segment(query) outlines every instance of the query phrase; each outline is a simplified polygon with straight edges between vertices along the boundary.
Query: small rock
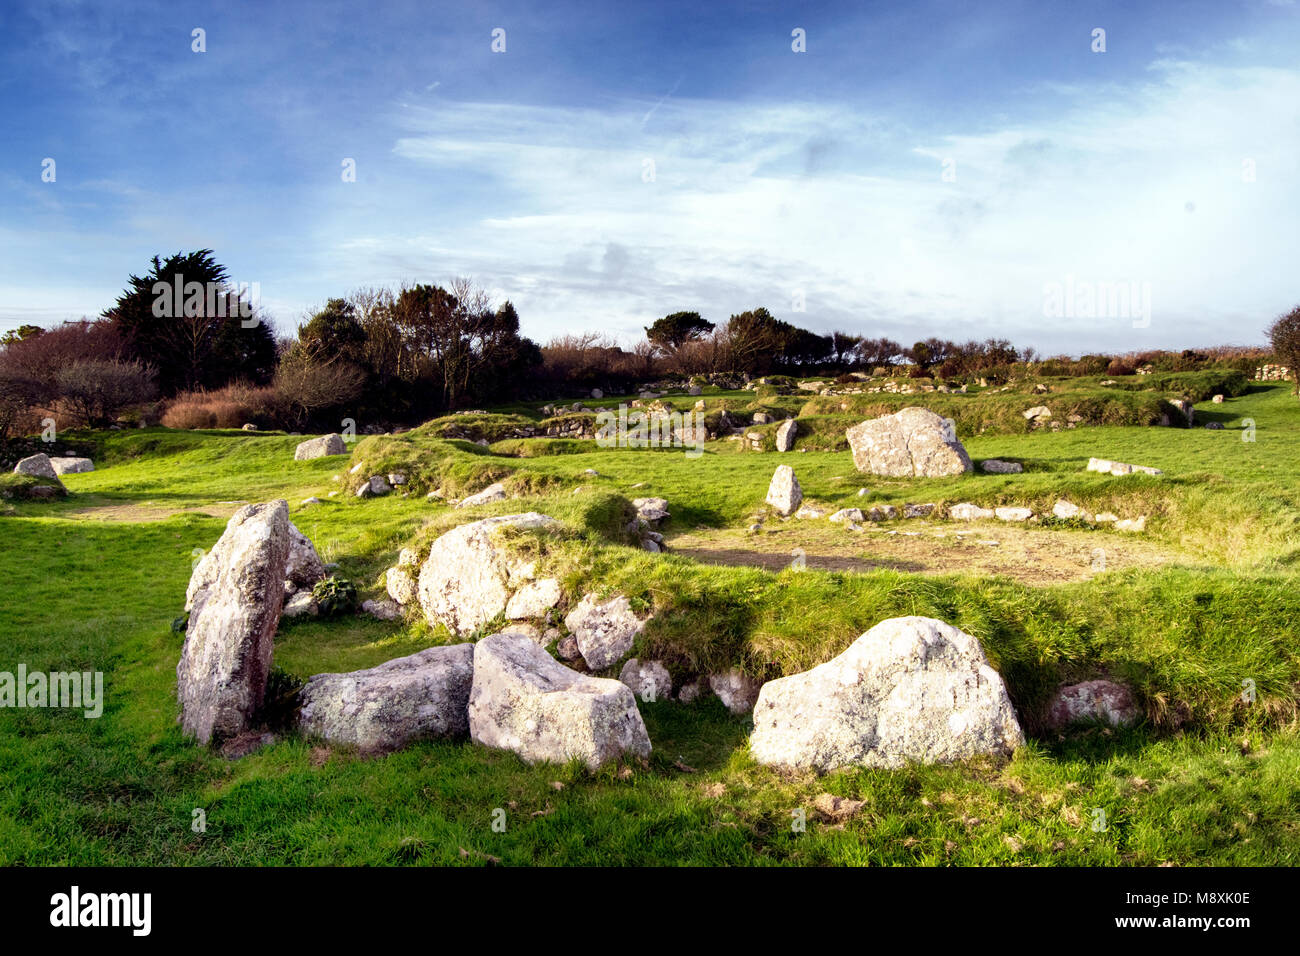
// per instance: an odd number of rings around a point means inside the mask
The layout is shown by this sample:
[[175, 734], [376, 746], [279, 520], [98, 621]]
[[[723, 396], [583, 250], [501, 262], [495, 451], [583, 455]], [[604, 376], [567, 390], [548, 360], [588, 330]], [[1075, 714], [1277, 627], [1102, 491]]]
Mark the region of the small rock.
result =
[[506, 500], [507, 494], [503, 483], [498, 482], [490, 485], [479, 492], [464, 499], [458, 504], [457, 508], [465, 508]]
[[1098, 458], [1090, 458], [1086, 470], [1105, 473], [1115, 476], [1127, 475], [1139, 472], [1151, 475], [1160, 475], [1164, 473], [1160, 470], [1149, 466], [1135, 465]]
[[51, 464], [57, 475], [94, 472], [93, 461], [89, 458], [83, 457], [55, 457], [50, 459]]
[[736, 668], [732, 668], [725, 672], [710, 675], [708, 679], [709, 687], [719, 698], [731, 713], [738, 715], [750, 712], [753, 708], [763, 684]]
[[861, 509], [855, 508], [842, 509], [831, 515], [828, 520], [832, 522], [839, 523], [847, 521], [860, 522], [866, 519]]
[[524, 584], [510, 599], [506, 606], [505, 615], [508, 620], [516, 620], [536, 618], [544, 618], [550, 610], [559, 604], [562, 595], [559, 581], [553, 578], [546, 578]]
[[1092, 517], [1088, 512], [1076, 505], [1062, 499], [1055, 501], [1052, 512], [1055, 517], [1065, 520], [1076, 518], [1081, 518], [1086, 521], [1091, 521]]
[[282, 611], [282, 617], [293, 618], [304, 616], [317, 616], [319, 612], [318, 604], [309, 590], [295, 592], [292, 597], [285, 602]]
[[565, 618], [565, 625], [577, 641], [578, 648], [591, 671], [599, 671], [614, 664], [630, 649], [645, 623], [632, 612], [627, 597], [618, 595], [602, 603], [592, 594], [588, 594]]
[[362, 611], [380, 620], [400, 620], [403, 616], [402, 606], [390, 599], [382, 599], [380, 600], [365, 600], [361, 606]]
[[636, 657], [625, 662], [618, 679], [630, 688], [636, 697], [643, 701], [649, 702], [672, 699], [672, 680], [667, 668], [659, 661], [639, 661]]
[[1024, 522], [1034, 515], [1031, 509], [1023, 507], [998, 507], [994, 509], [995, 517], [1002, 521], [1013, 522]]
[[1093, 680], [1063, 687], [1056, 694], [1049, 706], [1047, 726], [1058, 730], [1078, 720], [1100, 720], [1114, 727], [1136, 723], [1143, 716], [1128, 686], [1108, 680]]
[[981, 463], [981, 469], [987, 473], [998, 473], [1002, 474], [1015, 473], [1023, 473], [1023, 466], [1021, 463], [995, 459], [988, 459]]

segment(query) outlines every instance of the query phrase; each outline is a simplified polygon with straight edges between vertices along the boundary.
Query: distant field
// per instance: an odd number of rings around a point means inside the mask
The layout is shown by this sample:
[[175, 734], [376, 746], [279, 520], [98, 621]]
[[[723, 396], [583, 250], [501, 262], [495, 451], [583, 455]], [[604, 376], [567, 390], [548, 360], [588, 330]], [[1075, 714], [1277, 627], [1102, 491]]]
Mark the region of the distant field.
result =
[[[490, 445], [438, 437], [448, 419], [403, 434], [360, 439], [346, 456], [295, 463], [296, 435], [151, 429], [69, 436], [93, 454], [96, 472], [63, 476], [72, 495], [61, 501], [0, 500], [0, 670], [105, 670], [106, 712], [97, 721], [55, 711], [0, 709], [0, 864], [482, 864], [490, 855], [507, 864], [1295, 864], [1300, 861], [1300, 649], [1300, 406], [1288, 385], [1208, 378], [1139, 383], [1135, 375], [1111, 387], [1092, 380], [1049, 380], [1053, 392], [829, 396], [705, 392], [706, 407], [802, 415], [797, 449], [781, 455], [714, 440], [697, 459], [676, 450], [607, 450], [590, 441], [506, 438], [511, 423], [540, 421], [539, 402], [475, 416]], [[400, 550], [472, 518], [537, 509], [561, 519], [574, 533], [551, 559], [569, 597], [594, 586], [624, 592], [656, 613], [634, 653], [664, 660], [677, 677], [735, 665], [768, 678], [801, 671], [835, 655], [880, 619], [908, 613], [939, 617], [978, 637], [1005, 680], [1031, 740], [1010, 762], [788, 776], [757, 765], [745, 752], [749, 724], [714, 701], [641, 705], [655, 751], [649, 766], [590, 774], [575, 767], [529, 767], [513, 756], [467, 745], [425, 744], [373, 760], [288, 739], [233, 763], [182, 740], [176, 721], [175, 670], [182, 640], [169, 625], [180, 614], [195, 548], [210, 548], [239, 503], [287, 498], [295, 524], [371, 598]], [[1028, 528], [922, 519], [857, 533], [824, 523], [768, 519], [758, 535], [747, 531], [777, 464], [793, 464], [807, 500], [831, 508], [910, 503], [1052, 506], [1056, 498], [1149, 521], [1142, 535], [1061, 525]], [[911, 403], [955, 416], [976, 473], [946, 480], [886, 480], [857, 473], [842, 443], [844, 425]], [[365, 667], [451, 639], [428, 625], [358, 619], [282, 623], [275, 664], [298, 676]], [[1124, 679], [1138, 691], [1147, 719], [1133, 730], [1041, 731], [1041, 707], [1057, 683], [1101, 675]], [[621, 540], [628, 499], [651, 494], [669, 499], [668, 555], [650, 555]], [[866, 801], [858, 816], [792, 833], [791, 812], [825, 791]], [[365, 474], [406, 470], [411, 495], [359, 501], [348, 492], [356, 462]], [[1030, 431], [1020, 411], [1035, 404], [1133, 422]], [[1223, 429], [1149, 427], [1141, 417], [1184, 392], [1197, 398], [1198, 422], [1217, 421]], [[435, 487], [458, 497], [502, 479], [515, 498], [464, 512], [424, 498]], [[1164, 475], [1117, 478], [1084, 471], [1090, 455], [1159, 467]], [[1024, 474], [982, 474], [977, 464], [988, 457], [1022, 461]], [[509, 811], [504, 834], [489, 828], [496, 807]], [[207, 833], [190, 830], [193, 809], [206, 810]], [[796, 548], [808, 555], [807, 571], [788, 567]], [[673, 407], [690, 410], [696, 398], [672, 396]], [[585, 402], [609, 408], [628, 398]]]

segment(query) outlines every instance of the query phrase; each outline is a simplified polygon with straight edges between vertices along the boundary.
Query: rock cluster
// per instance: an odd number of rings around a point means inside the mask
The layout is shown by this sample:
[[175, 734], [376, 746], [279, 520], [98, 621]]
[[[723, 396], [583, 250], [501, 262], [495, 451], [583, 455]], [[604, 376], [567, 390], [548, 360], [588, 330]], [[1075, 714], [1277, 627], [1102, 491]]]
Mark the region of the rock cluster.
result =
[[435, 540], [417, 578], [417, 598], [430, 624], [443, 624], [454, 633], [464, 636], [470, 634], [504, 612], [512, 597], [535, 577], [535, 561], [516, 553], [508, 540], [509, 533], [558, 530], [560, 526], [553, 518], [533, 512], [489, 518], [459, 526]]

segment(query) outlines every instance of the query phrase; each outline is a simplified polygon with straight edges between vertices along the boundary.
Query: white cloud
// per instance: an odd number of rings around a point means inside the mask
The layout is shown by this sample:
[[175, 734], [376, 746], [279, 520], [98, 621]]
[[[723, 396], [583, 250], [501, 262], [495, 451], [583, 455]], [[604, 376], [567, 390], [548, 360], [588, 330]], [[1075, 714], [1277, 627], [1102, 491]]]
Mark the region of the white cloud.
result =
[[[1264, 323], [1293, 300], [1293, 254], [1300, 74], [1277, 69], [1235, 69], [1168, 59], [1151, 65], [1149, 81], [1131, 89], [1068, 87], [1044, 92], [1061, 103], [1054, 119], [976, 132], [913, 130], [839, 106], [801, 104], [735, 105], [677, 99], [605, 110], [470, 104], [407, 108], [393, 151], [410, 179], [441, 177], [451, 185], [443, 207], [405, 206], [400, 185], [380, 200], [387, 207], [339, 251], [377, 257], [409, 275], [472, 273], [511, 294], [530, 332], [541, 339], [576, 326], [610, 328], [632, 336], [658, 314], [695, 307], [714, 319], [762, 303], [781, 315], [821, 328], [844, 326], [886, 334], [1005, 335], [1065, 350], [1259, 339]], [[1070, 275], [1086, 281], [1148, 281], [1153, 287], [1153, 325], [1140, 333], [1121, 320], [1099, 320], [1093, 328], [1043, 319], [1043, 285]], [[838, 157], [872, 156], [872, 162], [808, 163], [831, 148]], [[807, 314], [789, 313], [795, 288], [807, 295]], [[941, 162], [956, 160], [957, 181], [941, 182]], [[481, 185], [463, 200], [456, 184], [468, 178]], [[1255, 162], [1256, 182], [1241, 178], [1245, 158]], [[654, 182], [642, 181], [645, 159], [654, 160]]]

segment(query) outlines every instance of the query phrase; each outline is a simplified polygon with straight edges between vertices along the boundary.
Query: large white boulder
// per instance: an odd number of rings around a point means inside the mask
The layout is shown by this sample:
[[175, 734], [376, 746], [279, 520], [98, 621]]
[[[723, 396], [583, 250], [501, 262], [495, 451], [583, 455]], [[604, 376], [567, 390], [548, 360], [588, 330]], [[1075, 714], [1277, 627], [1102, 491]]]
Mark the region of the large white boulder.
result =
[[60, 475], [67, 474], [89, 473], [94, 471], [93, 461], [86, 457], [55, 457], [49, 459], [55, 472]]
[[957, 439], [953, 420], [942, 417], [924, 408], [908, 407], [896, 413], [879, 417], [849, 428], [846, 433], [852, 452], [854, 463], [859, 471], [891, 477], [941, 477], [961, 474], [972, 470], [972, 463], [962, 443]]
[[191, 614], [177, 672], [182, 730], [205, 744], [246, 732], [262, 704], [271, 663], [273, 639], [283, 607], [285, 572], [291, 548], [287, 502], [281, 500], [244, 506], [230, 520], [223, 535], [194, 571], [186, 602]]
[[484, 638], [475, 645], [473, 679], [468, 707], [469, 731], [474, 742], [485, 746], [513, 751], [530, 764], [543, 761], [562, 763], [578, 758], [591, 770], [626, 753], [643, 758], [650, 754], [651, 744], [631, 690], [623, 682], [581, 675], [559, 663], [528, 637], [505, 633]]
[[561, 526], [555, 519], [533, 512], [489, 518], [463, 525], [444, 534], [434, 541], [419, 574], [417, 585], [417, 598], [430, 624], [442, 624], [455, 633], [466, 636], [505, 611], [511, 597], [532, 579], [535, 561], [516, 554], [507, 540], [509, 531], [556, 530]]
[[301, 442], [296, 446], [294, 458], [298, 460], [308, 460], [347, 453], [346, 443], [340, 434], [335, 433]]
[[839, 656], [807, 672], [767, 682], [758, 695], [750, 751], [759, 763], [824, 771], [849, 766], [895, 768], [910, 762], [929, 764], [949, 762], [987, 753], [1008, 754], [1023, 743], [1023, 735], [1002, 679], [990, 666], [977, 639], [942, 621], [923, 617], [904, 617], [885, 620], [864, 634]]
[[421, 739], [463, 739], [469, 736], [468, 705], [473, 676], [474, 644], [434, 647], [363, 670], [346, 673], [329, 673], [312, 676], [300, 692], [296, 724], [302, 733], [366, 751], [390, 751]]
[[55, 469], [50, 458], [43, 452], [21, 459], [14, 468], [14, 473], [58, 480], [58, 474]]

